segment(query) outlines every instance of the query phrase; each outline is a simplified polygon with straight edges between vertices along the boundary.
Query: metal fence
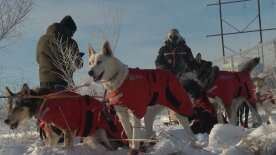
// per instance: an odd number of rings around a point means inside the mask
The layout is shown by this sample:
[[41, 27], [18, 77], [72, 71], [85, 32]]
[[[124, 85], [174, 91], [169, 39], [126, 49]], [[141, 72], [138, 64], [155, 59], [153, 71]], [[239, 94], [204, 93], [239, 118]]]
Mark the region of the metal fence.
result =
[[276, 87], [276, 39], [273, 39], [273, 40], [266, 42], [262, 44], [259, 44], [251, 48], [245, 50], [241, 50], [239, 54], [234, 55], [223, 58], [218, 59], [213, 62], [214, 64], [219, 66], [222, 70], [235, 71], [237, 71], [242, 64], [255, 57], [260, 57], [261, 61], [259, 65], [253, 70], [252, 75], [254, 78], [262, 73], [266, 76], [267, 81], [271, 87], [275, 89]]
[[276, 67], [276, 39], [264, 43], [263, 44], [259, 44], [251, 48], [245, 50], [241, 50], [239, 54], [231, 55], [233, 56], [228, 56], [224, 58], [220, 58], [220, 59], [214, 61], [214, 65], [215, 64], [219, 66], [223, 69], [225, 70], [234, 71], [238, 70], [238, 69], [240, 65], [241, 64], [255, 57], [259, 57], [261, 58], [261, 62], [259, 66], [258, 65], [257, 70], [261, 69], [261, 70], [265, 71], [274, 67]]

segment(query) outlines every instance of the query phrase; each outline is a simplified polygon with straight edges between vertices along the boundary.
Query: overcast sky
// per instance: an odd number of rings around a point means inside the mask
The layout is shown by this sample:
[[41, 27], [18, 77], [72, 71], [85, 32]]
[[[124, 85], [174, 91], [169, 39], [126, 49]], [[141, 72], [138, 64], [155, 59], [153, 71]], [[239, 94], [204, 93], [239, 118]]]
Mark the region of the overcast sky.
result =
[[[35, 0], [35, 4], [29, 16], [22, 27], [18, 30], [22, 33], [16, 40], [12, 40], [8, 46], [0, 51], [1, 55], [0, 62], [5, 74], [14, 76], [10, 80], [23, 76], [22, 80], [33, 84], [34, 85], [38, 83], [37, 65], [35, 59], [37, 41], [42, 34], [44, 34], [49, 24], [59, 21], [66, 15], [71, 15], [77, 23], [78, 29], [74, 37], [79, 44], [81, 51], [86, 52], [88, 43], [90, 43], [98, 49], [101, 46], [99, 42], [102, 38], [103, 34], [114, 44], [115, 37], [119, 36], [118, 44], [111, 46], [116, 46], [115, 53], [122, 61], [131, 67], [150, 68], [154, 68], [154, 61], [159, 49], [163, 44], [167, 32], [172, 28], [177, 28], [185, 38], [188, 45], [192, 48], [194, 55], [200, 51], [206, 59], [213, 60], [221, 57], [221, 47], [219, 38], [206, 38], [206, 34], [219, 33], [219, 16], [218, 7], [206, 7], [207, 3], [213, 2], [216, 0]], [[257, 15], [256, 0], [238, 5], [230, 5], [224, 6], [224, 14], [225, 20], [242, 29]], [[227, 45], [235, 50], [244, 49], [255, 45], [258, 41], [258, 33], [252, 33], [247, 35], [241, 35], [233, 37], [227, 37], [225, 41]], [[276, 0], [261, 0], [262, 6], [263, 28], [276, 26]], [[276, 32], [271, 31], [264, 33], [264, 41], [270, 40], [276, 36]], [[87, 66], [78, 73], [79, 77], [87, 78]], [[251, 29], [257, 28], [257, 21], [248, 28]], [[227, 32], [234, 31], [230, 27], [224, 25]], [[119, 27], [120, 31], [114, 30]]]

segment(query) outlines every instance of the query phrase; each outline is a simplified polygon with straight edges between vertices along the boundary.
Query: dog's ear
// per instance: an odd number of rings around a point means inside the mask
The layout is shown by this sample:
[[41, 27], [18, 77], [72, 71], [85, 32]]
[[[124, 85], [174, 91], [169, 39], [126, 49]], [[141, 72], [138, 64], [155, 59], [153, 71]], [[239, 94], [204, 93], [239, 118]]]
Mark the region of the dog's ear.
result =
[[102, 48], [102, 53], [107, 56], [112, 56], [112, 50], [110, 46], [110, 43], [107, 41], [105, 41]]
[[7, 87], [5, 87], [6, 91], [7, 92], [5, 92], [7, 96], [13, 96], [15, 94]]
[[95, 53], [96, 55], [96, 52], [91, 45], [92, 44], [88, 44], [88, 56], [90, 57], [94, 55]]
[[28, 85], [26, 83], [24, 84], [23, 85], [21, 91], [22, 95], [30, 95], [31, 91]]
[[201, 63], [202, 58], [201, 53], [199, 53], [197, 54], [195, 59], [197, 63]]

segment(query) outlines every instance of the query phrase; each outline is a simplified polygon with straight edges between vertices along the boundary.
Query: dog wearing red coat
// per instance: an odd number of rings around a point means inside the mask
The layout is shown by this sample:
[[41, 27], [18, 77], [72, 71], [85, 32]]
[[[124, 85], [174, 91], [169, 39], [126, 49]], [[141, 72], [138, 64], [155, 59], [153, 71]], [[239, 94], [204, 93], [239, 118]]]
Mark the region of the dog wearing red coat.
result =
[[223, 107], [227, 114], [228, 119], [230, 123], [236, 125], [238, 121], [237, 114], [240, 107], [245, 105], [248, 106], [252, 114], [254, 123], [257, 125], [261, 125], [261, 120], [260, 116], [256, 110], [256, 104], [255, 87], [251, 78], [250, 73], [259, 62], [259, 58], [254, 58], [244, 64], [242, 68], [238, 72], [220, 71], [217, 66], [213, 67], [211, 62], [207, 61], [201, 59], [201, 55], [199, 53], [196, 57], [195, 70], [199, 82], [205, 94], [209, 97], [212, 102], [215, 102], [216, 107]]
[[17, 128], [20, 123], [27, 119], [34, 117], [45, 123], [44, 128], [46, 132], [47, 140], [50, 145], [56, 145], [58, 139], [55, 134], [51, 129], [52, 125], [62, 131], [64, 135], [64, 140], [65, 148], [71, 148], [73, 144], [73, 136], [86, 137], [92, 137], [92, 145], [102, 144], [108, 149], [114, 149], [114, 146], [109, 142], [109, 138], [114, 139], [122, 139], [126, 138], [121, 125], [115, 113], [106, 111], [105, 106], [97, 100], [92, 97], [86, 96], [82, 96], [76, 93], [69, 91], [58, 93], [49, 94], [41, 98], [37, 96], [37, 93], [29, 88], [25, 83], [19, 93], [12, 93], [7, 87], [8, 101], [8, 106], [9, 106], [7, 119], [4, 122], [13, 129]]
[[[139, 149], [139, 144], [138, 140], [142, 138], [142, 127], [140, 119], [144, 117], [146, 130], [152, 127], [155, 114], [160, 111], [153, 107], [166, 107], [171, 109], [177, 113], [177, 117], [184, 128], [189, 134], [191, 138], [193, 135], [189, 127], [188, 117], [192, 116], [192, 104], [187, 93], [173, 74], [167, 71], [163, 70], [129, 68], [114, 56], [109, 43], [106, 41], [103, 45], [101, 52], [97, 53], [93, 48], [89, 48], [89, 62], [90, 66], [89, 75], [97, 82], [101, 83], [108, 91], [108, 97], [112, 106], [113, 104], [123, 126], [128, 138], [133, 140], [131, 148]], [[133, 119], [133, 121], [129, 120]]]

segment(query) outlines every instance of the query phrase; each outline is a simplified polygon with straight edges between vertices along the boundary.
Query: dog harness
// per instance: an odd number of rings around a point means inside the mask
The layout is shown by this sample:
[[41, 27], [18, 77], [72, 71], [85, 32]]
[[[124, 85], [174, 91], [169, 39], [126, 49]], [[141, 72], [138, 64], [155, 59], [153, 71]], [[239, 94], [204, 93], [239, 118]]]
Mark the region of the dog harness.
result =
[[272, 91], [268, 89], [264, 89], [258, 93], [257, 93], [256, 97], [257, 95], [257, 101], [261, 103], [263, 103], [265, 101], [269, 101], [274, 104], [275, 104], [275, 98]]
[[214, 114], [214, 116], [216, 112], [214, 108], [211, 104], [207, 96], [205, 95], [204, 95], [198, 99], [195, 100], [193, 106], [193, 108], [201, 108], [205, 110], [207, 112], [211, 114]]
[[[115, 113], [110, 113], [109, 117], [112, 116], [112, 123], [105, 118], [103, 114], [104, 105], [97, 100], [92, 97], [82, 96], [73, 92], [67, 91], [68, 92], [61, 93], [57, 95], [52, 95], [46, 99], [42, 105], [41, 104], [40, 111], [38, 117], [42, 122], [52, 123], [59, 128], [65, 129], [69, 129], [72, 131], [76, 131], [76, 135], [83, 137], [92, 136], [95, 132], [97, 128], [103, 128], [107, 133], [110, 138], [121, 139], [126, 137], [123, 137], [123, 129]], [[59, 96], [63, 96], [62, 98]]]
[[192, 115], [192, 104], [186, 92], [173, 74], [168, 71], [157, 69], [158, 70], [144, 69], [142, 70], [137, 68], [135, 69], [129, 68], [129, 72], [128, 75], [121, 86], [116, 90], [108, 93], [108, 97], [113, 105], [122, 105], [128, 107], [138, 118], [142, 118], [145, 114], [148, 106], [157, 103], [168, 107], [181, 115], [190, 116]]
[[257, 104], [256, 103], [255, 87], [249, 73], [247, 72], [237, 72], [219, 71], [217, 76], [214, 82], [214, 84], [207, 92], [207, 96], [215, 97], [216, 96], [220, 97], [226, 106], [230, 106], [233, 99], [240, 96], [244, 97], [253, 105]]

